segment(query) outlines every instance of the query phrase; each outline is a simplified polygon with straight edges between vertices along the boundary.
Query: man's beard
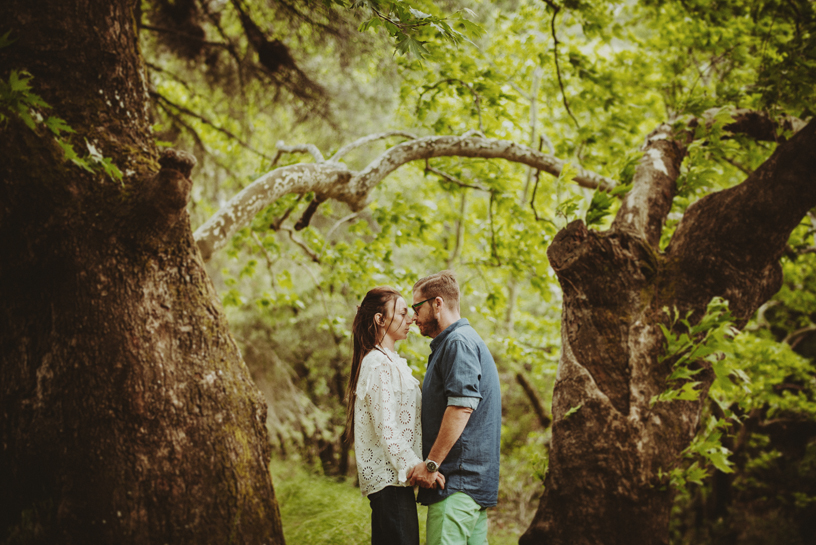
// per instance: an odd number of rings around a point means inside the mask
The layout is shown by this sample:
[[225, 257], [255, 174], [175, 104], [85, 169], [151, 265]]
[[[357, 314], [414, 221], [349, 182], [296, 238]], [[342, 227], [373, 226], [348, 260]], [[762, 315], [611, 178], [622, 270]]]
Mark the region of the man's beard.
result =
[[422, 324], [422, 328], [420, 328], [420, 332], [423, 336], [430, 337], [434, 337], [442, 332], [440, 326], [438, 319], [433, 315], [426, 323]]

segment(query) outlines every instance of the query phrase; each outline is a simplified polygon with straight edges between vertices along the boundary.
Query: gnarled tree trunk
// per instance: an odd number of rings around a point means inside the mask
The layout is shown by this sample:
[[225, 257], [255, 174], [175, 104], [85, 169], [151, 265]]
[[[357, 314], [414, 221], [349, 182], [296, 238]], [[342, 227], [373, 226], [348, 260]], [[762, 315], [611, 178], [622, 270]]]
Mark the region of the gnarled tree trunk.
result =
[[[664, 254], [657, 249], [663, 222], [671, 207], [677, 175], [685, 150], [685, 134], [675, 135], [664, 125], [649, 138], [631, 190], [608, 232], [587, 231], [582, 222], [574, 222], [558, 234], [547, 253], [563, 289], [562, 337], [563, 349], [553, 396], [553, 435], [544, 493], [535, 517], [520, 544], [667, 544], [672, 493], [657, 474], [673, 467], [694, 436], [713, 373], [705, 370], [694, 378], [702, 382], [700, 400], [658, 403], [650, 409], [650, 398], [666, 390], [671, 362], [657, 363], [665, 342], [658, 324], [670, 325], [664, 307], [694, 312], [698, 320], [713, 296], [725, 297], [741, 325], [780, 288], [782, 277], [779, 259], [791, 232], [810, 208], [816, 205], [816, 122], [811, 122], [789, 141], [781, 144], [769, 159], [740, 185], [708, 196], [689, 207]], [[731, 128], [763, 139], [754, 115], [740, 112]], [[568, 410], [581, 407], [565, 419]]]
[[270, 451], [265, 425], [266, 405], [254, 386], [236, 347], [194, 241], [185, 207], [189, 197], [192, 156], [170, 152], [160, 158], [150, 135], [145, 78], [135, 32], [134, 0], [61, 2], [4, 1], [0, 6], [1, 35], [10, 29], [17, 42], [0, 51], [0, 75], [8, 81], [10, 70], [28, 70], [35, 89], [53, 108], [46, 113], [64, 118], [76, 132], [71, 139], [81, 156], [92, 146], [124, 172], [122, 185], [98, 173], [92, 175], [67, 161], [51, 135], [42, 126], [33, 132], [14, 114], [0, 130], [0, 493], [0, 543], [283, 543], [280, 518], [268, 469]]

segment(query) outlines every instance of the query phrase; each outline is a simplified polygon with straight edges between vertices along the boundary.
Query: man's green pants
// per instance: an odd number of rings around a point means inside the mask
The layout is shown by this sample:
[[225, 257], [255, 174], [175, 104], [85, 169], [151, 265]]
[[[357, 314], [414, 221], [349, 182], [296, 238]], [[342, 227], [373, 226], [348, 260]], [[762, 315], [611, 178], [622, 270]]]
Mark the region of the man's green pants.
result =
[[487, 511], [479, 506], [470, 496], [461, 492], [456, 492], [442, 501], [433, 504], [428, 507], [428, 512], [426, 528], [426, 545], [487, 545]]

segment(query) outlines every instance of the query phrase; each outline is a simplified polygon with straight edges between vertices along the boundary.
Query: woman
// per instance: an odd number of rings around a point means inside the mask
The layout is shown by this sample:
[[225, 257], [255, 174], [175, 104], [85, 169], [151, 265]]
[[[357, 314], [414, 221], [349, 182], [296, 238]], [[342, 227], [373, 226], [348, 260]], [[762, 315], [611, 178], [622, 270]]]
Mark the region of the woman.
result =
[[[368, 497], [372, 511], [372, 545], [417, 545], [419, 541], [418, 520], [414, 492], [406, 477], [411, 468], [422, 462], [421, 425], [420, 421], [421, 397], [418, 380], [412, 376], [405, 360], [395, 352], [395, 342], [406, 338], [412, 321], [405, 301], [395, 289], [388, 287], [377, 287], [368, 292], [359, 307], [352, 326], [353, 352], [351, 375], [346, 394], [347, 404], [346, 440], [354, 443], [361, 492]], [[435, 483], [444, 486], [444, 478], [440, 473]]]

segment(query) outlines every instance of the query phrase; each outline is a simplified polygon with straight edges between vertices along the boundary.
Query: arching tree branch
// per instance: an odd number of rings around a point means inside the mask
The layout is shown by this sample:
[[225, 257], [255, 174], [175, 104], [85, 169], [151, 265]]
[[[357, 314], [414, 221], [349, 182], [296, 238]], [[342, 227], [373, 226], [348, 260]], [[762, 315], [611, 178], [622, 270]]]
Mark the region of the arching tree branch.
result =
[[318, 148], [312, 144], [306, 144], [291, 146], [286, 146], [283, 141], [279, 141], [276, 145], [280, 155], [280, 153], [307, 153], [311, 155], [317, 163], [321, 163], [325, 161], [324, 157]]
[[[661, 125], [648, 136], [642, 148], [643, 154], [635, 173], [632, 190], [626, 195], [612, 226], [613, 231], [626, 231], [635, 234], [655, 248], [658, 244], [664, 221], [670, 210], [676, 191], [676, 183], [688, 144], [692, 139], [691, 130], [702, 123], [711, 126], [718, 110], [708, 110], [698, 119], [693, 119], [686, 128], [677, 129], [667, 124]], [[739, 108], [732, 113], [734, 121], [722, 127], [727, 131], [743, 134], [757, 140], [785, 142], [784, 132], [796, 132], [804, 127], [804, 121], [788, 116], [777, 120], [765, 113]]]
[[[736, 317], [745, 320], [781, 286], [782, 274], [778, 259], [783, 252], [791, 232], [810, 209], [816, 206], [816, 138], [816, 121], [812, 121], [787, 142], [779, 145], [774, 154], [741, 184], [707, 196], [690, 206], [683, 218], [667, 250], [668, 258], [677, 265], [677, 273], [695, 277], [695, 288], [683, 294], [688, 305], [696, 305], [700, 299], [717, 295], [741, 302], [732, 308]], [[706, 256], [717, 256], [717, 267], [708, 262]]]
[[[532, 148], [503, 140], [474, 137], [437, 136], [421, 138], [395, 146], [373, 161], [355, 177], [358, 184], [368, 192], [386, 176], [403, 164], [411, 161], [436, 157], [453, 156], [489, 159], [502, 159], [527, 165], [556, 176], [560, 174], [565, 162], [553, 156], [542, 153]], [[616, 183], [611, 179], [579, 167], [574, 181], [584, 187], [593, 189], [598, 187], [607, 188], [615, 187]]]
[[635, 172], [632, 188], [625, 197], [612, 226], [612, 231], [630, 231], [656, 248], [659, 242], [664, 221], [670, 210], [676, 191], [676, 181], [680, 171], [680, 166], [685, 155], [685, 147], [673, 139], [673, 129], [664, 123], [649, 135], [643, 147], [644, 154]]
[[[221, 248], [239, 229], [248, 224], [257, 213], [279, 198], [289, 193], [307, 193], [313, 191], [349, 204], [355, 208], [362, 208], [360, 198], [348, 192], [348, 182], [353, 173], [339, 163], [313, 163], [287, 166], [276, 169], [257, 179], [234, 197], [220, 210], [195, 231], [194, 236], [205, 261], [209, 259], [213, 252]], [[366, 195], [362, 195], [363, 202]]]
[[[264, 208], [285, 194], [313, 192], [326, 199], [330, 198], [346, 203], [356, 212], [366, 205], [370, 192], [389, 174], [405, 163], [434, 157], [453, 156], [490, 159], [497, 158], [528, 165], [556, 176], [560, 174], [565, 162], [534, 149], [507, 141], [477, 137], [442, 136], [421, 138], [394, 146], [382, 154], [359, 173], [352, 172], [340, 163], [330, 162], [293, 165], [276, 169], [259, 178], [238, 194], [196, 231], [194, 235], [205, 261]], [[580, 168], [575, 181], [585, 187], [611, 187], [616, 184], [613, 180]]]
[[391, 137], [392, 136], [399, 136], [411, 140], [418, 138], [414, 134], [401, 131], [393, 131], [389, 132], [377, 133], [359, 139], [339, 149], [328, 161], [338, 161], [347, 154], [353, 150], [375, 141]]

